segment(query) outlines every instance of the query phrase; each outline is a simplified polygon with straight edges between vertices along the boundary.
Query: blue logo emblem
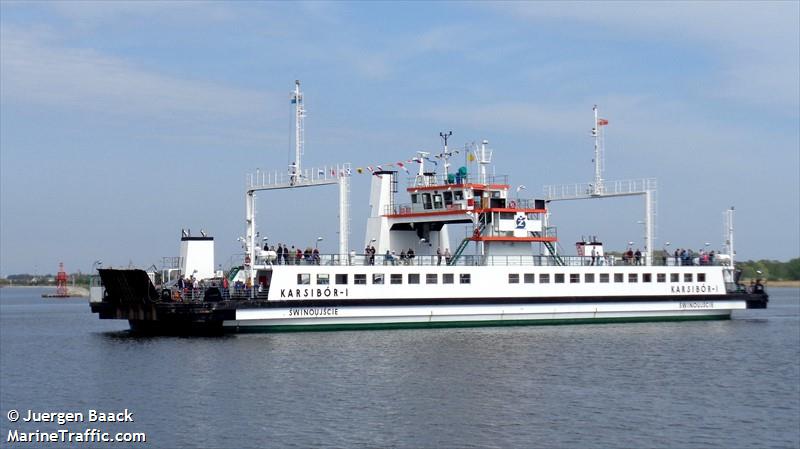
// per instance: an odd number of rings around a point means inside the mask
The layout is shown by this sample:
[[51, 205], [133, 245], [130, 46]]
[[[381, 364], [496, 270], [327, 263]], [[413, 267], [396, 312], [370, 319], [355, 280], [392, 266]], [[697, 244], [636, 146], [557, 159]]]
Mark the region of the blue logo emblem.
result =
[[521, 215], [516, 217], [516, 229], [526, 229], [526, 217], [525, 215]]

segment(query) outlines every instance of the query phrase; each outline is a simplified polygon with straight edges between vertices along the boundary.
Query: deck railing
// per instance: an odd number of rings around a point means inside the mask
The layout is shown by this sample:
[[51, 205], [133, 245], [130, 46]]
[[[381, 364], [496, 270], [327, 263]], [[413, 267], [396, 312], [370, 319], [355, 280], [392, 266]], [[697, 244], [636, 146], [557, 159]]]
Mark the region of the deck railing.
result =
[[[279, 265], [311, 265], [344, 266], [385, 265], [398, 266], [405, 265], [422, 266], [451, 265], [452, 261], [444, 256], [430, 255], [415, 255], [411, 257], [402, 254], [398, 255], [377, 254], [373, 256], [352, 253], [348, 255], [322, 254], [317, 257], [312, 254], [310, 257], [303, 256], [299, 258], [294, 255], [269, 261], [261, 260], [255, 261], [260, 264]], [[559, 265], [555, 257], [547, 255], [527, 255], [487, 256], [463, 254], [452, 265], [461, 266], [554, 266]], [[609, 255], [592, 257], [588, 256], [560, 256], [564, 266], [612, 266], [616, 265], [639, 266], [645, 266], [645, 257], [638, 261], [624, 259], [620, 256]], [[708, 263], [701, 263], [697, 259], [691, 260], [682, 260], [671, 257], [665, 259], [654, 257], [651, 266], [710, 265], [727, 265], [727, 260], [715, 260]]]

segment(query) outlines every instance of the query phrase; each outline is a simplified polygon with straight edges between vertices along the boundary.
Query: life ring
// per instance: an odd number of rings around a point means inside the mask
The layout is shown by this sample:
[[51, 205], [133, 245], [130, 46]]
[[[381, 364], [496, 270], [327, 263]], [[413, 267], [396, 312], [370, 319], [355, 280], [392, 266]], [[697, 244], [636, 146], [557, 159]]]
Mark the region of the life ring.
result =
[[478, 228], [476, 228], [473, 233], [473, 236], [476, 237], [480, 237], [481, 233], [480, 229]]
[[509, 207], [513, 209], [514, 208], [516, 208], [516, 202], [512, 200], [509, 204]]

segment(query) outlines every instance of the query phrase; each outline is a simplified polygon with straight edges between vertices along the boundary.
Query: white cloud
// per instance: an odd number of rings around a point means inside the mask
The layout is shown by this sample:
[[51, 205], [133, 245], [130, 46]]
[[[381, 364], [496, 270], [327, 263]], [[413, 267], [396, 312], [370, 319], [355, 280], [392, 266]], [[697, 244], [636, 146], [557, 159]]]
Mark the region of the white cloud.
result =
[[101, 111], [106, 113], [166, 118], [181, 113], [203, 118], [236, 117], [252, 114], [264, 115], [269, 104], [283, 104], [283, 98], [257, 91], [225, 86], [201, 80], [182, 79], [149, 71], [123, 59], [105, 55], [91, 49], [64, 47], [49, 39], [6, 25], [2, 30], [0, 41], [0, 70], [3, 79], [1, 95], [3, 100], [62, 107], [79, 110]]
[[492, 6], [496, 11], [519, 18], [540, 23], [567, 21], [583, 23], [590, 27], [602, 28], [607, 37], [654, 40], [704, 48], [712, 60], [716, 58], [722, 67], [715, 76], [716, 88], [708, 92], [710, 96], [738, 101], [760, 106], [777, 107], [788, 115], [797, 116], [800, 100], [800, 2], [691, 2], [687, 3], [657, 2], [576, 2], [572, 3], [520, 2]]

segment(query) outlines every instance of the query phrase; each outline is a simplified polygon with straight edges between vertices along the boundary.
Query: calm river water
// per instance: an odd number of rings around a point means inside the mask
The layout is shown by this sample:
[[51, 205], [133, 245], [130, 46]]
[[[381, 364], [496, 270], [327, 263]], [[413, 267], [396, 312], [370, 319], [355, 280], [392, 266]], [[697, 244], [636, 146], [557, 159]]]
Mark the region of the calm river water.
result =
[[[204, 447], [208, 448], [257, 447], [643, 447], [796, 448], [800, 446], [800, 289], [771, 288], [770, 309], [740, 311], [729, 321], [373, 331], [235, 335], [215, 338], [132, 337], [125, 322], [101, 321], [91, 313], [85, 299], [43, 299], [39, 289], [2, 288], [0, 296], [0, 447]], [[63, 428], [76, 433], [93, 428], [109, 432], [145, 432], [148, 443], [87, 444], [7, 443], [9, 432], [53, 432]], [[10, 412], [83, 412], [85, 422], [10, 422]], [[89, 422], [89, 410], [120, 412], [131, 411], [133, 422], [113, 423]]]

